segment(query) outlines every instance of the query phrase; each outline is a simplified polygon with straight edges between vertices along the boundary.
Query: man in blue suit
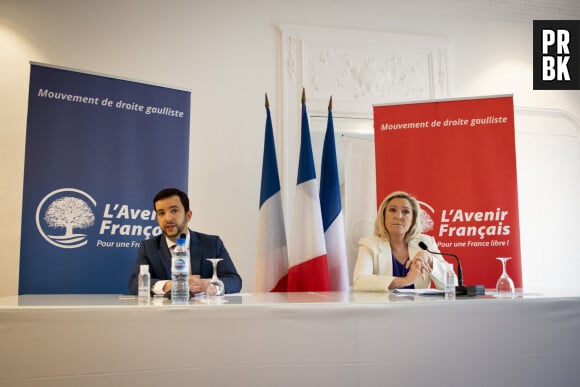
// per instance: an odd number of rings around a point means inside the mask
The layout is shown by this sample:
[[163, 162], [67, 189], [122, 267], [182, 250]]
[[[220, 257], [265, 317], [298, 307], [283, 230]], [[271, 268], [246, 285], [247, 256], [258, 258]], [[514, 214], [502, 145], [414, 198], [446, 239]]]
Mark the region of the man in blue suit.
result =
[[217, 267], [218, 277], [223, 281], [226, 293], [235, 293], [241, 291], [242, 281], [222, 241], [219, 236], [203, 234], [188, 229], [188, 224], [192, 216], [187, 195], [179, 189], [169, 188], [160, 191], [153, 200], [159, 226], [162, 231], [161, 235], [142, 241], [129, 278], [129, 290], [131, 294], [138, 294], [138, 277], [140, 265], [147, 264], [151, 275], [151, 293], [162, 295], [171, 290], [171, 250], [182, 233], [186, 235], [186, 244], [189, 248], [191, 273], [189, 281], [190, 293], [204, 292], [213, 273], [213, 266], [206, 258], [222, 258]]

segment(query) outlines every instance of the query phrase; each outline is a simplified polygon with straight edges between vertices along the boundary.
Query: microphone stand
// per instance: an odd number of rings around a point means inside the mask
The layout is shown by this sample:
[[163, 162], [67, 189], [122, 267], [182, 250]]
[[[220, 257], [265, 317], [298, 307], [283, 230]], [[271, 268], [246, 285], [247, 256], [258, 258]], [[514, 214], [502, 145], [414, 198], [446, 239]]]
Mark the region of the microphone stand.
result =
[[456, 292], [455, 290], [457, 296], [468, 296], [485, 295], [485, 289], [483, 285], [465, 286], [463, 282], [463, 276], [462, 267], [459, 259], [457, 255], [448, 253], [443, 253], [429, 250], [424, 242], [419, 242], [419, 247], [424, 250], [432, 254], [444, 256], [449, 256], [454, 257], [457, 263], [457, 271], [458, 285], [456, 285]]

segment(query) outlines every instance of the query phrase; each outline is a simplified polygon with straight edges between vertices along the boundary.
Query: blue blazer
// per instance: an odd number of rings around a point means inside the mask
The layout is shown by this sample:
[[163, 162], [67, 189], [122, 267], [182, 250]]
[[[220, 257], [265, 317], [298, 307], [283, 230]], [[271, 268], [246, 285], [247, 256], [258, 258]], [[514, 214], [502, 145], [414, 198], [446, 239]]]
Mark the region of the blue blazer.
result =
[[[190, 230], [190, 250], [191, 270], [192, 274], [199, 274], [201, 278], [211, 278], [213, 271], [213, 266], [206, 258], [221, 258], [224, 259], [217, 264], [217, 276], [224, 282], [226, 293], [235, 293], [241, 291], [242, 281], [228, 252], [219, 236], [203, 234]], [[140, 269], [140, 265], [145, 264], [149, 265], [149, 271], [151, 275], [151, 287], [159, 280], [171, 280], [171, 257], [165, 235], [161, 235], [142, 241], [139, 248], [136, 260], [129, 277], [129, 292], [136, 295], [138, 291], [138, 276]]]

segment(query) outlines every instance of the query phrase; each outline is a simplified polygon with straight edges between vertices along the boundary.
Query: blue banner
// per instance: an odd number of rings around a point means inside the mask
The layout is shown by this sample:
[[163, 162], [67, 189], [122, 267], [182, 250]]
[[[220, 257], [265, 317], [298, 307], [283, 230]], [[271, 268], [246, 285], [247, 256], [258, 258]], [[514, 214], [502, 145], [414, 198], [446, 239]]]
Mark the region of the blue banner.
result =
[[190, 111], [190, 92], [32, 63], [29, 92], [24, 179], [20, 263], [19, 294], [104, 293], [128, 293], [127, 281], [140, 241], [161, 233], [156, 223], [152, 199], [161, 188], [174, 187], [187, 191]]

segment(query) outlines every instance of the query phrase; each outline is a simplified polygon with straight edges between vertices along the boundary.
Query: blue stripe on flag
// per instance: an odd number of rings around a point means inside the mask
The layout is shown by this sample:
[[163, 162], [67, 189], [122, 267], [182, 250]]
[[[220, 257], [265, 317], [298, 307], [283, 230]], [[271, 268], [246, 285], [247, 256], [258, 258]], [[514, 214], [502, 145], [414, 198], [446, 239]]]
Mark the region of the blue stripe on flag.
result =
[[321, 166], [320, 188], [319, 192], [324, 230], [325, 232], [341, 212], [341, 207], [340, 186], [338, 172], [334, 131], [333, 124], [332, 113], [329, 109], [327, 128], [323, 148]]
[[273, 129], [271, 120], [270, 109], [266, 107], [267, 117], [265, 131], [264, 150], [262, 168], [261, 188], [260, 195], [260, 208], [262, 207], [263, 203], [275, 194], [280, 191], [279, 173], [278, 170], [274, 139]]
[[301, 141], [299, 161], [297, 181], [297, 186], [309, 180], [316, 179], [316, 175], [312, 149], [308, 118], [305, 103], [302, 103], [302, 113], [301, 136]]

